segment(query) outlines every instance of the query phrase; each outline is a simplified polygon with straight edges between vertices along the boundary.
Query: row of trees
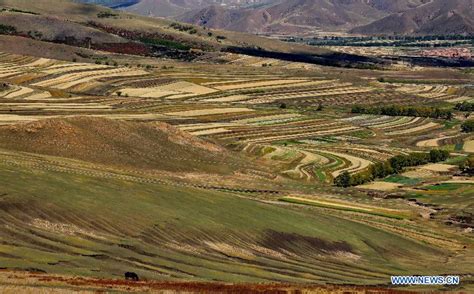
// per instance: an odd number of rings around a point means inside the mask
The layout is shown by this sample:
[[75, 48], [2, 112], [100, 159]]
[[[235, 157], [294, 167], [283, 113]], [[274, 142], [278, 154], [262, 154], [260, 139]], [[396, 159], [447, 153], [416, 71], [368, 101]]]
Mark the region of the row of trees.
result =
[[413, 153], [406, 155], [398, 155], [385, 162], [380, 162], [370, 165], [369, 168], [362, 172], [350, 175], [347, 171], [335, 178], [334, 183], [336, 186], [343, 187], [357, 186], [379, 179], [384, 178], [390, 175], [397, 174], [403, 171], [407, 167], [417, 166], [429, 163], [434, 163], [444, 161], [448, 158], [450, 154], [448, 151], [435, 149], [430, 151], [429, 153]]
[[474, 120], [468, 120], [464, 122], [461, 126], [462, 131], [468, 133], [474, 132]]
[[453, 114], [451, 110], [447, 109], [443, 109], [432, 107], [417, 107], [401, 106], [397, 105], [382, 107], [372, 107], [356, 105], [352, 107], [351, 113], [364, 114], [382, 115], [393, 116], [402, 116], [425, 117], [434, 118], [438, 119], [441, 118], [450, 120], [453, 118]]
[[456, 104], [455, 109], [455, 110], [468, 112], [473, 111], [474, 111], [474, 103], [464, 102]]

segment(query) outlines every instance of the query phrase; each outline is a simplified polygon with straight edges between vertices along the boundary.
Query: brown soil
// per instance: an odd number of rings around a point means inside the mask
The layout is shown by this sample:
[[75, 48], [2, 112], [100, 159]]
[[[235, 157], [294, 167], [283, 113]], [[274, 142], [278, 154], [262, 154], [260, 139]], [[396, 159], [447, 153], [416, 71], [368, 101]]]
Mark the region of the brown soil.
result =
[[123, 291], [129, 293], [135, 292], [160, 293], [184, 293], [283, 293], [341, 293], [402, 294], [415, 293], [408, 291], [374, 287], [327, 285], [267, 284], [235, 284], [192, 282], [158, 281], [134, 281], [90, 278], [80, 277], [51, 275], [39, 273], [29, 272], [0, 271], [0, 292], [15, 289], [18, 291], [26, 291], [23, 293], [34, 293], [34, 290], [44, 289], [50, 289], [52, 293], [69, 293], [84, 290], [90, 291], [90, 293], [101, 293], [113, 291]]

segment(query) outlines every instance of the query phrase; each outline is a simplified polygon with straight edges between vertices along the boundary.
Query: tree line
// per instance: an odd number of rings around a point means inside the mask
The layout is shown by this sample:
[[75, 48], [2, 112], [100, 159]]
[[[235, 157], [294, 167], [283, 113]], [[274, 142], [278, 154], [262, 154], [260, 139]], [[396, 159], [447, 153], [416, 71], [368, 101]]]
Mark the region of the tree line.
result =
[[372, 164], [365, 170], [355, 174], [351, 174], [346, 171], [334, 179], [334, 183], [336, 186], [343, 187], [358, 186], [375, 180], [384, 178], [390, 175], [401, 173], [406, 167], [410, 167], [439, 162], [444, 161], [448, 158], [450, 154], [449, 151], [435, 149], [427, 153], [413, 153], [406, 155], [398, 155], [391, 158], [385, 162], [379, 162]]
[[474, 103], [464, 102], [463, 102], [455, 105], [454, 109], [460, 111], [467, 112], [474, 111]]
[[444, 109], [432, 107], [421, 107], [401, 106], [397, 105], [380, 107], [373, 107], [356, 105], [352, 107], [351, 113], [364, 114], [380, 115], [395, 116], [401, 116], [422, 117], [426, 117], [439, 119], [441, 118], [450, 120], [454, 117], [452, 111], [448, 109]]

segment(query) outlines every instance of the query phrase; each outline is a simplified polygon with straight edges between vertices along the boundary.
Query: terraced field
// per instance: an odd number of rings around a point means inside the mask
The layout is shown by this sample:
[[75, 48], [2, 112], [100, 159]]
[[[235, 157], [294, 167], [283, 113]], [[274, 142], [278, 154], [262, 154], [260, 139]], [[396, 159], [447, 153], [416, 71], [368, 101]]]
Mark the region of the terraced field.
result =
[[[134, 58], [115, 66], [64, 61], [2, 53], [0, 59], [0, 207], [3, 217], [0, 221], [0, 267], [111, 279], [121, 278], [125, 271], [133, 271], [146, 279], [236, 282], [272, 282], [388, 285], [390, 274], [433, 274], [456, 273], [463, 276], [463, 284], [458, 289], [470, 289], [472, 283], [473, 241], [468, 226], [446, 226], [446, 220], [472, 211], [471, 186], [460, 188], [462, 199], [428, 188], [438, 182], [470, 180], [455, 178], [456, 167], [439, 170], [446, 165], [415, 168], [398, 177], [383, 179], [365, 186], [342, 189], [333, 185], [334, 178], [346, 172], [353, 175], [367, 170], [372, 164], [385, 162], [394, 156], [464, 143], [449, 160], [463, 160], [471, 151], [471, 138], [459, 132], [459, 121], [414, 117], [351, 114], [350, 107], [356, 104], [383, 105], [389, 103], [405, 105], [448, 103], [471, 95], [460, 86], [426, 86], [378, 82], [371, 72], [334, 69], [288, 62], [229, 54], [226, 64], [164, 62], [147, 59], [153, 66], [139, 66]], [[436, 196], [428, 201], [438, 206], [440, 212], [424, 206], [423, 201], [432, 195]], [[458, 209], [442, 200], [442, 195], [462, 205]]]

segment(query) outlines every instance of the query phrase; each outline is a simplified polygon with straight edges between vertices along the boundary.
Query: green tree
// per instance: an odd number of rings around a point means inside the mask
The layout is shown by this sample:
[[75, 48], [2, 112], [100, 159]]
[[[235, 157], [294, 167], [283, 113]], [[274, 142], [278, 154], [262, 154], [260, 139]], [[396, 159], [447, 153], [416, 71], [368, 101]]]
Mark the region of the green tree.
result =
[[462, 131], [467, 133], [474, 132], [474, 120], [467, 120], [469, 121], [465, 121], [461, 126]]
[[348, 187], [351, 185], [351, 176], [349, 172], [346, 171], [344, 172], [335, 178], [334, 182], [336, 186], [347, 188]]

